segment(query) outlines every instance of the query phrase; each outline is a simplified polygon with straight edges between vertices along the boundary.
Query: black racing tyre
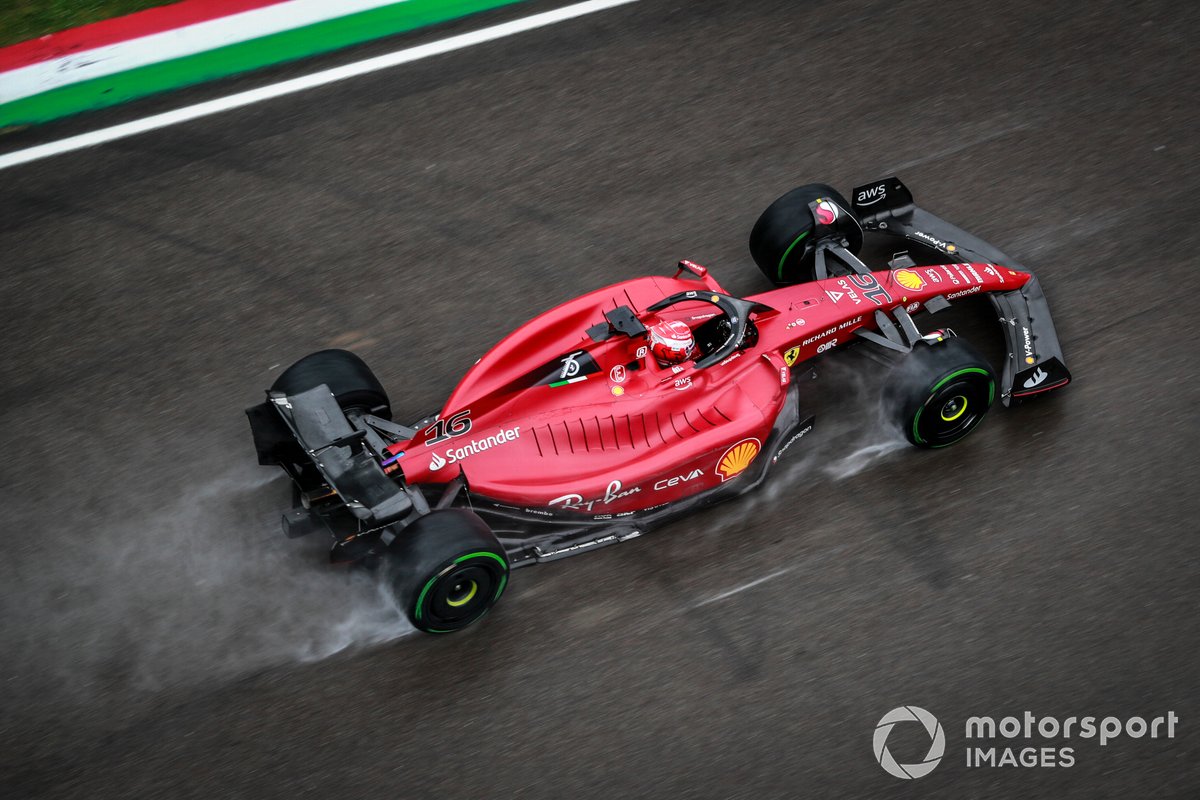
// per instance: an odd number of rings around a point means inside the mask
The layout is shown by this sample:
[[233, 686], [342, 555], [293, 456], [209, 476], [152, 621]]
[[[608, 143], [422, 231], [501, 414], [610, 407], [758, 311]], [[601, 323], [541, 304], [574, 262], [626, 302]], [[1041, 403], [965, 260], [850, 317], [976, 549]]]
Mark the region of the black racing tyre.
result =
[[479, 620], [499, 599], [507, 584], [509, 571], [508, 560], [500, 543], [485, 522], [475, 512], [465, 509], [443, 509], [432, 511], [401, 531], [389, 548], [387, 555], [387, 577], [398, 604], [414, 627], [426, 633], [448, 633], [460, 630]]
[[[819, 198], [831, 198], [846, 214], [853, 214], [850, 205], [840, 193], [826, 184], [808, 184], [792, 190], [774, 201], [759, 217], [750, 234], [749, 246], [752, 257], [767, 278], [777, 285], [789, 285], [814, 280], [815, 248], [811, 236], [814, 223], [808, 204]], [[857, 255], [862, 246], [862, 233], [856, 227], [849, 243], [848, 250]]]
[[910, 443], [920, 448], [938, 448], [948, 446], [962, 440], [981, 423], [995, 398], [996, 378], [988, 362], [967, 342], [960, 338], [953, 337], [931, 345], [920, 343], [897, 365], [885, 389], [885, 402]]
[[295, 394], [323, 384], [328, 385], [341, 409], [359, 408], [386, 419], [391, 419], [390, 402], [384, 388], [371, 370], [360, 357], [348, 351], [339, 349], [329, 349], [313, 353], [297, 361], [282, 373], [272, 386], [271, 390]]

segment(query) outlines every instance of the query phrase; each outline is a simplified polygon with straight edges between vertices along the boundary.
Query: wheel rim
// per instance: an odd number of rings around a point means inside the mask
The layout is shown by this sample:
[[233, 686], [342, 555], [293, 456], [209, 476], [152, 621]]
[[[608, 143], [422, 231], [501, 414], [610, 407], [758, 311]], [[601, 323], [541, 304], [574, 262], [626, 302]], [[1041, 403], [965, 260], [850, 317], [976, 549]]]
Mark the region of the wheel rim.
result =
[[466, 579], [454, 585], [447, 594], [446, 599], [446, 603], [451, 607], [457, 608], [463, 606], [476, 596], [478, 589], [478, 584], [475, 580]]
[[953, 422], [960, 418], [965, 412], [969, 404], [968, 398], [963, 395], [956, 395], [945, 403], [940, 413], [940, 417], [943, 422]]
[[495, 553], [481, 551], [460, 556], [428, 580], [416, 598], [413, 616], [419, 627], [430, 632], [447, 632], [463, 628], [481, 618], [498, 599], [506, 586], [508, 566], [504, 559]]
[[987, 370], [975, 367], [958, 370], [943, 378], [933, 386], [928, 397], [913, 419], [912, 436], [915, 443], [930, 447], [944, 447], [959, 441], [972, 431], [982, 420], [994, 398], [994, 380]]

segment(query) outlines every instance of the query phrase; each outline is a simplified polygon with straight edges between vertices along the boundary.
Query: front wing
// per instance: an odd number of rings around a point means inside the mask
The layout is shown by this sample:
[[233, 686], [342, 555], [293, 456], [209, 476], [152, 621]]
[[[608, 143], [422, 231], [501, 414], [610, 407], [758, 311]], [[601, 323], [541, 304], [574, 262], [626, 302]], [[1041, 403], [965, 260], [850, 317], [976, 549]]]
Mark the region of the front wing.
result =
[[1018, 269], [1033, 276], [1022, 288], [1006, 292], [992, 292], [988, 296], [999, 316], [1006, 340], [1008, 352], [1001, 379], [1001, 399], [1006, 406], [1018, 399], [1065, 386], [1071, 379], [1044, 294], [1036, 275], [993, 245], [917, 206], [910, 192], [898, 178], [891, 177], [853, 189], [851, 204], [864, 229], [899, 237], [933, 249], [961, 263], [982, 261]]

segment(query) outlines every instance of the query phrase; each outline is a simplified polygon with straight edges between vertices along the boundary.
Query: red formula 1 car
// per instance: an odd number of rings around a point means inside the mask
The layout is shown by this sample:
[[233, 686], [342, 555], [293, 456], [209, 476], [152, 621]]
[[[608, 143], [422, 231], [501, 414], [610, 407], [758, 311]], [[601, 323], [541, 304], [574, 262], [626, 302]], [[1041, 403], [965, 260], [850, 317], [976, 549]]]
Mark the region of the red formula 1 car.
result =
[[[288, 368], [268, 391], [266, 401], [248, 410], [260, 463], [282, 467], [295, 482], [295, 508], [284, 516], [285, 531], [294, 536], [322, 529], [334, 538], [330, 559], [382, 565], [401, 607], [416, 627], [427, 632], [457, 631], [478, 619], [501, 597], [512, 567], [560, 558], [639, 536], [654, 524], [753, 489], [812, 426], [804, 393], [792, 375], [818, 354], [859, 342], [894, 352], [900, 364], [888, 378], [884, 397], [911, 444], [932, 449], [959, 441], [978, 425], [997, 396], [1003, 403], [1065, 386], [1070, 378], [1041, 288], [1032, 274], [989, 244], [917, 207], [901, 181], [891, 178], [853, 190], [851, 204], [827, 185], [807, 185], [782, 196], [763, 213], [751, 233], [750, 250], [761, 270], [780, 288], [745, 298], [730, 296], [701, 266], [683, 261], [674, 277], [643, 277], [594, 291], [540, 315], [505, 338], [468, 371], [439, 413], [408, 426], [392, 422], [388, 396], [361, 359], [341, 349], [316, 352]], [[988, 294], [1007, 338], [1008, 356], [1001, 377], [966, 341], [946, 329], [922, 333], [912, 315], [939, 312], [959, 297]], [[865, 235], [891, 237], [901, 252], [880, 268], [867, 267], [859, 258]]]

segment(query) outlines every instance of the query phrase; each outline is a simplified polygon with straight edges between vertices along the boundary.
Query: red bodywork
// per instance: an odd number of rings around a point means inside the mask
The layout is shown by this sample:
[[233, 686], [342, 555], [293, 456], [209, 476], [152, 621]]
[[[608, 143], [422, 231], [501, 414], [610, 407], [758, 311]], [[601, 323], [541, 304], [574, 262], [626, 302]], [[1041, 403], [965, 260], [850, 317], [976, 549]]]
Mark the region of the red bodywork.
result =
[[[758, 342], [708, 368], [662, 367], [646, 353], [647, 338], [618, 335], [596, 343], [585, 330], [605, 320], [604, 313], [628, 305], [644, 323], [653, 317], [684, 320], [694, 328], [721, 312], [712, 304], [690, 301], [653, 314], [646, 307], [680, 291], [724, 291], [707, 273], [697, 278], [642, 277], [592, 292], [540, 315], [504, 339], [475, 364], [448, 399], [436, 423], [414, 440], [391, 448], [409, 484], [443, 484], [462, 473], [472, 493], [520, 509], [550, 509], [591, 519], [621, 516], [675, 502], [735, 479], [758, 459], [774, 455], [761, 452], [785, 401], [792, 366], [849, 342], [858, 327], [877, 329], [873, 312], [903, 306], [912, 313], [926, 300], [940, 295], [952, 300], [968, 295], [1021, 288], [1031, 274], [983, 262], [915, 267], [834, 278], [777, 289], [748, 298], [773, 309], [755, 314]], [[583, 350], [600, 369], [590, 374], [573, 374], [571, 364], [585, 361]], [[560, 381], [537, 384], [561, 364]]]

